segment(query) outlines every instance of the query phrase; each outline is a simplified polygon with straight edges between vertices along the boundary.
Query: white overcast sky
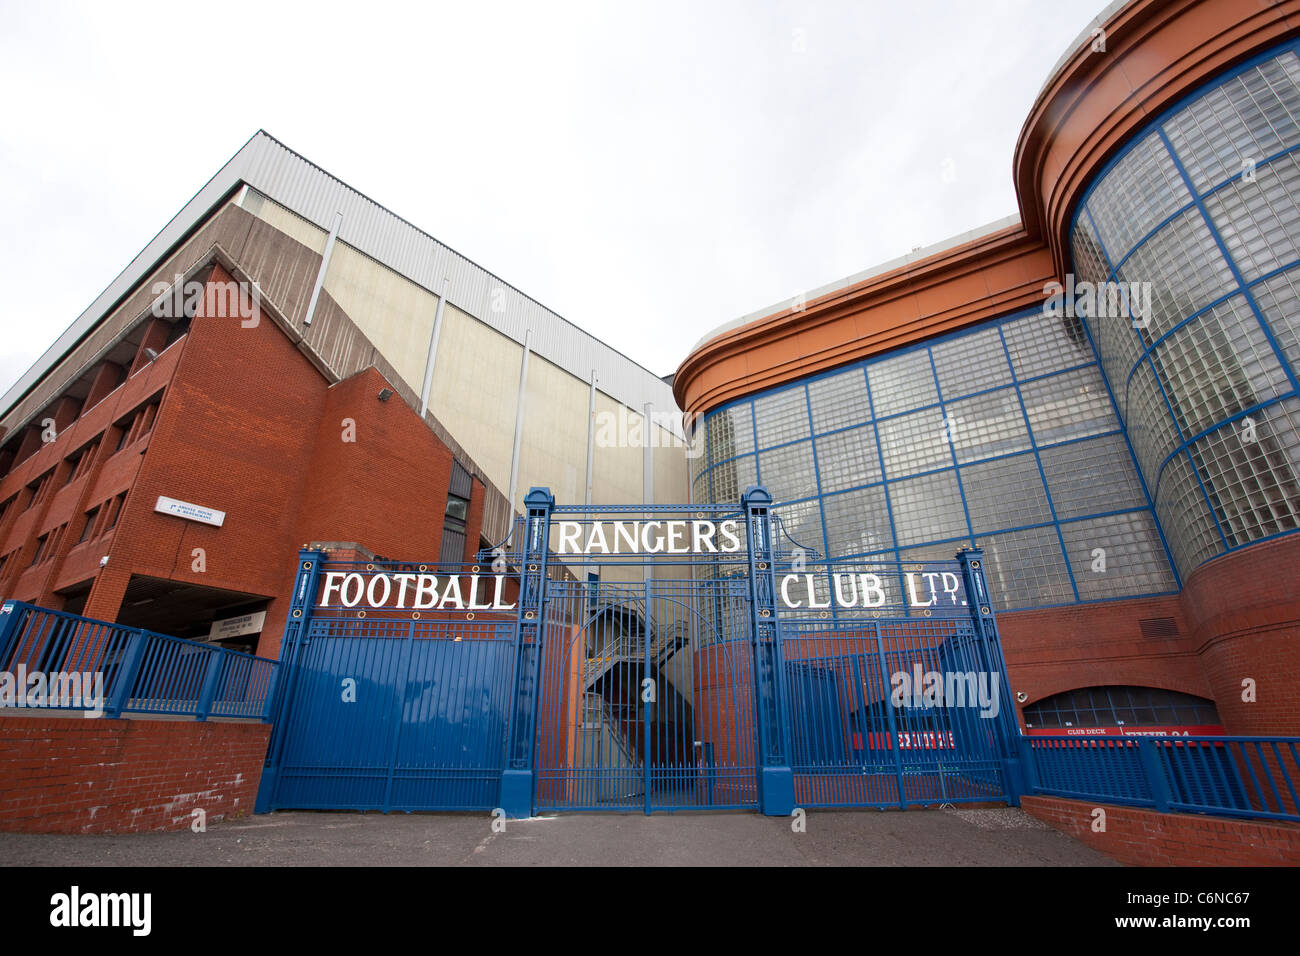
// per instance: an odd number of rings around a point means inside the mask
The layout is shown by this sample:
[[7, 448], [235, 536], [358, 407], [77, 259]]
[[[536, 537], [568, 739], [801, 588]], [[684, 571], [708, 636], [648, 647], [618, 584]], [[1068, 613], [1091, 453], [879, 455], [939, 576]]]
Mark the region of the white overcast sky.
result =
[[1017, 211], [1010, 171], [1016, 137], [1053, 64], [1105, 4], [1103, 0], [938, 0], [564, 2], [302, 3], [0, 2], [0, 393], [25, 370], [258, 128], [660, 375], [673, 371], [699, 337], [720, 323]]

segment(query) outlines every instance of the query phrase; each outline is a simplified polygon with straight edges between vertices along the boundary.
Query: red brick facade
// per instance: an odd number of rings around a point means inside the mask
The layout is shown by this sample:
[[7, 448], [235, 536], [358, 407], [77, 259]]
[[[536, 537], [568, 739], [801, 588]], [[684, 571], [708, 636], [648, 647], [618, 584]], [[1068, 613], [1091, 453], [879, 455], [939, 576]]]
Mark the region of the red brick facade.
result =
[[138, 832], [191, 829], [200, 808], [207, 823], [252, 813], [270, 732], [269, 724], [245, 723], [106, 719], [87, 720], [73, 716], [8, 717], [0, 721], [0, 777], [5, 783], [0, 798], [0, 828], [12, 832], [75, 833]]
[[[1300, 598], [1293, 569], [1300, 566], [1300, 538], [1289, 536], [1253, 545], [1208, 562], [1191, 575], [1178, 595], [1004, 613], [998, 616], [998, 625], [1013, 691], [1027, 695], [1017, 706], [1023, 727], [1023, 706], [1068, 689], [1107, 684], [1129, 684], [1177, 691], [1215, 700], [1225, 732], [1231, 735], [1300, 735], [1300, 686], [1294, 676], [1300, 672]], [[1174, 637], [1147, 637], [1142, 634], [1140, 620], [1172, 617], [1178, 628]], [[1254, 681], [1254, 702], [1243, 701], [1246, 680]]]
[[[256, 321], [208, 316], [216, 296], [208, 296], [187, 333], [151, 362], [136, 360], [137, 372], [77, 419], [75, 406], [63, 409], [57, 439], [42, 443], [0, 480], [0, 502], [17, 496], [0, 519], [0, 555], [11, 555], [0, 572], [0, 595], [56, 608], [64, 606], [60, 591], [93, 581], [83, 615], [115, 621], [132, 575], [247, 593], [270, 601], [258, 653], [276, 657], [299, 547], [312, 540], [354, 540], [375, 553], [392, 557], [437, 559], [453, 456], [415, 412], [397, 394], [380, 402], [380, 391], [392, 387], [373, 367], [332, 385], [269, 314], [259, 313]], [[201, 504], [227, 514], [219, 528], [155, 512], [159, 495]], [[80, 540], [87, 510], [125, 496], [116, 527]], [[128, 425], [131, 441], [118, 452], [114, 422], [151, 400], [159, 400], [155, 419]], [[467, 554], [478, 546], [484, 486], [476, 480], [467, 530]], [[96, 435], [101, 442], [90, 467], [67, 484], [77, 465], [67, 457]], [[52, 468], [52, 478], [28, 509], [29, 483]], [[233, 280], [216, 264], [208, 286]], [[41, 535], [49, 535], [41, 560], [31, 563]], [[156, 352], [161, 343], [150, 328], [138, 354], [152, 339]]]
[[[1300, 864], [1300, 825], [1187, 814], [1165, 814], [1142, 809], [1041, 796], [1022, 797], [1021, 806], [1026, 812], [1074, 838], [1126, 864], [1144, 866], [1292, 866]], [[1094, 811], [1099, 807], [1105, 810], [1105, 832], [1094, 832]]]

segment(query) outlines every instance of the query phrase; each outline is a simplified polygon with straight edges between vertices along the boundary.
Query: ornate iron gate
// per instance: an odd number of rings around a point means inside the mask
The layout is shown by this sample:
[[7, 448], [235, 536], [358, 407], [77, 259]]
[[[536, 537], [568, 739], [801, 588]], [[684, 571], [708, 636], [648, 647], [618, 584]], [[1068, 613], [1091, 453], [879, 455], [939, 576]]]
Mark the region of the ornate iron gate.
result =
[[286, 673], [258, 808], [501, 809], [513, 817], [543, 809], [636, 811], [753, 808], [784, 815], [798, 806], [890, 806], [1018, 799], [1014, 714], [978, 551], [962, 551], [954, 561], [913, 565], [830, 562], [787, 538], [762, 488], [750, 488], [739, 506], [557, 506], [543, 488], [531, 491], [510, 539], [471, 567], [326, 563], [322, 554], [304, 551], [282, 652]]

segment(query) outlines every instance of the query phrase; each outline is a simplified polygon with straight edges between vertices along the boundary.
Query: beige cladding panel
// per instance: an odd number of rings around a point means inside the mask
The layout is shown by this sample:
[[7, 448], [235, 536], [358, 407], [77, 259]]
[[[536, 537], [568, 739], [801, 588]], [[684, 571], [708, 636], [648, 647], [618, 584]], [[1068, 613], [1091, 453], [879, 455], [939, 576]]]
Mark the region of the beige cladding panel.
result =
[[644, 463], [643, 448], [630, 442], [629, 438], [639, 434], [644, 416], [628, 409], [602, 392], [597, 391], [596, 403], [595, 453], [593, 459], [593, 485], [592, 502], [600, 504], [634, 504], [644, 501], [643, 472]]
[[689, 500], [688, 483], [688, 449], [683, 441], [667, 431], [656, 426], [658, 445], [654, 450], [654, 502], [659, 503], [684, 503]]
[[255, 190], [250, 189], [240, 203], [241, 207], [318, 254], [322, 254], [328, 238], [328, 233]]
[[525, 417], [521, 441], [515, 506], [522, 509], [522, 499], [530, 487], [549, 487], [558, 504], [583, 503], [585, 496], [585, 469], [587, 446], [589, 386], [536, 354], [530, 355], [525, 395]]
[[418, 393], [422, 389], [429, 342], [437, 306], [436, 296], [344, 243], [335, 241], [323, 287], [390, 363], [407, 384]]
[[[486, 472], [489, 479], [503, 492], [508, 488], [522, 352], [522, 347], [511, 339], [449, 304], [444, 311], [429, 404], [433, 414]], [[426, 342], [422, 356], [428, 354]]]

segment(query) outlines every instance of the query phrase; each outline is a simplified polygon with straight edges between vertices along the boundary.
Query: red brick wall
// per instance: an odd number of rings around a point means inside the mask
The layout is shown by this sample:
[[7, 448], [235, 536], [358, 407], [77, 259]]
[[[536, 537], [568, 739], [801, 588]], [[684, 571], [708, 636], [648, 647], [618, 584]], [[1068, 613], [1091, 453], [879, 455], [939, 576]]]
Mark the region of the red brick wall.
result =
[[191, 827], [196, 807], [205, 810], [207, 823], [252, 812], [269, 738], [270, 725], [249, 723], [43, 717], [0, 717], [0, 829], [12, 832], [91, 833], [179, 830]]
[[[1143, 809], [1043, 796], [1026, 796], [1021, 799], [1022, 810], [1085, 844], [1126, 864], [1144, 866], [1275, 866], [1300, 864], [1300, 825], [1245, 820], [1189, 814], [1165, 814]], [[1093, 810], [1099, 806], [1106, 811], [1105, 832], [1093, 832]]]
[[[1227, 733], [1241, 735], [1300, 735], [1300, 572], [1300, 537], [1293, 535], [1255, 545], [1208, 562], [1188, 576], [1181, 596], [1187, 619], [1191, 622], [1205, 674]], [[1255, 681], [1255, 702], [1243, 701], [1243, 679]]]
[[[1178, 595], [1055, 608], [999, 613], [997, 622], [1013, 692], [1027, 694], [1026, 702], [1016, 704], [1023, 728], [1023, 707], [1062, 691], [1095, 685], [1128, 684], [1156, 687], [1211, 698], [1212, 694], [1197, 654], [1191, 627], [1186, 619]], [[1171, 638], [1143, 638], [1138, 623], [1141, 619], [1171, 617], [1178, 623], [1179, 636]]]
[[[437, 561], [453, 455], [397, 394], [381, 403], [376, 396], [389, 385], [373, 367], [333, 386], [270, 318], [260, 314], [256, 323], [212, 313], [217, 304], [204, 299], [188, 333], [0, 481], [0, 501], [24, 486], [51, 466], [58, 469], [42, 503], [24, 512], [12, 507], [0, 522], [0, 555], [21, 544], [23, 552], [5, 568], [0, 596], [61, 608], [56, 590], [93, 580], [83, 615], [114, 621], [133, 574], [240, 592], [270, 599], [259, 654], [277, 656], [300, 546], [311, 540], [356, 541], [373, 552], [400, 559]], [[144, 400], [164, 397], [152, 432], [117, 453], [103, 446], [90, 474], [65, 487], [66, 455], [100, 432], [106, 446], [115, 445], [111, 424]], [[129, 492], [116, 529], [79, 544], [85, 511], [122, 492]], [[225, 511], [225, 524], [218, 528], [154, 512], [160, 494]], [[27, 571], [37, 535], [68, 522], [57, 556]], [[466, 537], [477, 547], [482, 509], [482, 488], [477, 488]], [[342, 421], [354, 421], [355, 441], [342, 441]], [[230, 276], [217, 265], [209, 282], [230, 282]], [[204, 570], [193, 570], [195, 548], [204, 550]]]
[[[1094, 685], [1127, 684], [1164, 688], [1215, 700], [1226, 733], [1233, 735], [1300, 736], [1300, 601], [1294, 569], [1300, 566], [1300, 535], [1257, 544], [1213, 560], [1192, 572], [1179, 595], [999, 614], [998, 621], [1012, 689], [1028, 698], [1016, 707], [1023, 727], [1023, 706], [1062, 691]], [[1138, 622], [1145, 618], [1174, 618], [1179, 636], [1156, 639], [1142, 636]], [[1255, 702], [1242, 701], [1243, 679], [1255, 681]]]

